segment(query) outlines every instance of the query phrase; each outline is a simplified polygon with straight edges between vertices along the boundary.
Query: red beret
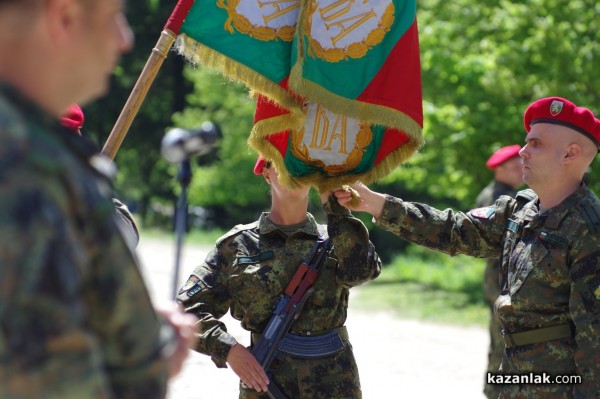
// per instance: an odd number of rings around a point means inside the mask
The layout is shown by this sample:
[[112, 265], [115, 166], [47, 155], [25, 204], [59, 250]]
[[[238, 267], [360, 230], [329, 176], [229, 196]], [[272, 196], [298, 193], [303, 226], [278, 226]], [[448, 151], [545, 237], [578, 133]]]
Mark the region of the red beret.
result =
[[60, 120], [60, 123], [74, 132], [79, 134], [79, 129], [81, 129], [83, 125], [84, 121], [84, 115], [82, 110], [77, 104], [73, 104], [67, 111]]
[[262, 155], [259, 155], [259, 156], [254, 167], [254, 174], [259, 175], [261, 175], [266, 162]]
[[600, 150], [600, 122], [589, 109], [577, 106], [568, 100], [560, 97], [548, 97], [536, 101], [527, 108], [524, 115], [524, 125], [528, 134], [531, 126], [537, 123], [547, 123], [556, 124], [568, 127], [578, 132], [583, 134], [593, 141]]
[[521, 148], [519, 144], [514, 145], [506, 146], [499, 149], [492, 154], [486, 163], [486, 167], [493, 170], [508, 160], [519, 156], [519, 152]]

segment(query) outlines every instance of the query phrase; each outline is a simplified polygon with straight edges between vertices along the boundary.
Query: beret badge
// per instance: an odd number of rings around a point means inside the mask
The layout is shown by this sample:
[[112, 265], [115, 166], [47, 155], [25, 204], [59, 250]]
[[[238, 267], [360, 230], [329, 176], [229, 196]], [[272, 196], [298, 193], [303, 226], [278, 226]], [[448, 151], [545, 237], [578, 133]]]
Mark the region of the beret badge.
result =
[[550, 106], [550, 114], [553, 116], [557, 116], [562, 111], [564, 103], [561, 101], [557, 100], [553, 100]]

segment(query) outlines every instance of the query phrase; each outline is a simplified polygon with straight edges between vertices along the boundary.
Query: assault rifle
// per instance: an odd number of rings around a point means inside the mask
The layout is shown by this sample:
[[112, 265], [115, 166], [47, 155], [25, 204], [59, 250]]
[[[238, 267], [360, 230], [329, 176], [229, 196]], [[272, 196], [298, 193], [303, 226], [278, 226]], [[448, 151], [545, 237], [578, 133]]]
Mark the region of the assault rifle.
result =
[[[319, 270], [332, 246], [331, 238], [324, 239], [320, 235], [315, 244], [305, 259], [300, 265], [274, 307], [273, 315], [264, 331], [252, 349], [252, 353], [267, 373], [272, 363], [281, 353], [281, 341], [289, 331], [293, 323], [298, 317], [302, 308], [314, 289], [314, 284], [318, 276]], [[269, 374], [270, 381], [267, 394], [272, 399], [286, 399], [286, 397], [271, 379]]]

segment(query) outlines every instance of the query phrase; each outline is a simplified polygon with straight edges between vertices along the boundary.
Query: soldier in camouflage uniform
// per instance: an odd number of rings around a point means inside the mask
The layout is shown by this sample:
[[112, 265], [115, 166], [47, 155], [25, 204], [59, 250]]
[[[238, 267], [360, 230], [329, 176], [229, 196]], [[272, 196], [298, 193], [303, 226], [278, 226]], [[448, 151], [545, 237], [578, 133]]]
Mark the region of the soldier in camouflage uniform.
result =
[[227, 332], [226, 327], [219, 319], [229, 311], [252, 336], [252, 342], [256, 342], [272, 315], [274, 305], [298, 267], [313, 246], [319, 234], [332, 236], [334, 246], [320, 272], [312, 293], [291, 329], [294, 334], [305, 336], [318, 336], [335, 330], [345, 344], [342, 351], [333, 355], [314, 359], [286, 356], [276, 362], [268, 372], [272, 373], [272, 379], [288, 398], [361, 398], [361, 391], [357, 367], [344, 323], [346, 319], [350, 288], [379, 276], [381, 264], [363, 223], [334, 201], [327, 202], [328, 195], [321, 196], [328, 219], [328, 226], [318, 225], [313, 216], [307, 212], [309, 187], [289, 190], [279, 184], [276, 169], [260, 157], [254, 169], [256, 174], [262, 174], [271, 187], [272, 205], [270, 212], [263, 213], [258, 220], [249, 224], [236, 226], [218, 240], [215, 247], [200, 266], [196, 268], [180, 291], [178, 298], [188, 311], [196, 315], [201, 321], [196, 350], [210, 356], [218, 367], [230, 366], [240, 378], [240, 398], [264, 398], [269, 381], [265, 372], [250, 352]]
[[[486, 162], [486, 167], [494, 172], [494, 180], [480, 192], [476, 200], [476, 208], [491, 206], [500, 196], [505, 195], [515, 197], [518, 187], [522, 185], [522, 164], [519, 156], [520, 146], [516, 144], [503, 147], [494, 152]], [[500, 262], [498, 258], [486, 260], [486, 267], [484, 273], [484, 295], [490, 307], [490, 318], [489, 327], [490, 343], [488, 353], [488, 363], [486, 372], [497, 373], [500, 367], [504, 350], [504, 344], [501, 333], [502, 329], [498, 320], [495, 316], [493, 309], [494, 303], [500, 292], [499, 272]], [[484, 394], [491, 399], [497, 399], [500, 392], [500, 386], [487, 383], [487, 373], [484, 380]]]
[[[558, 96], [537, 100], [526, 109], [524, 123], [527, 132], [526, 143], [520, 153], [523, 163], [523, 180], [532, 190], [520, 191], [514, 199], [503, 195], [491, 206], [472, 210], [467, 213], [436, 210], [424, 204], [408, 202], [372, 191], [360, 184], [355, 187], [363, 200], [352, 209], [367, 211], [377, 218], [377, 223], [409, 241], [454, 255], [461, 253], [479, 257], [502, 257], [501, 276], [501, 293], [495, 302], [495, 312], [502, 325], [505, 349], [499, 376], [516, 383], [501, 385], [501, 398], [599, 398], [600, 391], [600, 200], [582, 182], [583, 175], [600, 148], [600, 121], [588, 110]], [[524, 377], [534, 378], [528, 373], [546, 374], [551, 379], [545, 384], [529, 384]], [[559, 375], [575, 375], [581, 377], [581, 382], [557, 383], [552, 378]], [[350, 198], [345, 191], [335, 191], [341, 205], [347, 204]]]
[[104, 399], [165, 398], [167, 377], [179, 370], [187, 352], [188, 336], [193, 338], [193, 321], [180, 312], [165, 309], [162, 321], [153, 308], [134, 256], [116, 227], [114, 207], [110, 198], [113, 163], [97, 154], [96, 149], [60, 125], [58, 120], [71, 103], [89, 100], [104, 93], [110, 73], [119, 54], [131, 47], [131, 35], [118, 0], [0, 0], [0, 399]]

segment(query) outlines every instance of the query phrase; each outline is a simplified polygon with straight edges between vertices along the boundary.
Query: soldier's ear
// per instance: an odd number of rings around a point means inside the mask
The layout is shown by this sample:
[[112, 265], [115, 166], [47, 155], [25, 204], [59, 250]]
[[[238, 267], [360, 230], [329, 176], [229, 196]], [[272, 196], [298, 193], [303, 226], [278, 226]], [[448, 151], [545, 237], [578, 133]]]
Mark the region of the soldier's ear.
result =
[[81, 6], [76, 1], [70, 0], [46, 0], [44, 7], [44, 13], [47, 23], [47, 31], [49, 35], [58, 45], [67, 46], [72, 37], [75, 36], [75, 31], [77, 24], [81, 25]]
[[570, 163], [572, 162], [580, 156], [582, 149], [580, 145], [576, 143], [573, 143], [568, 146], [567, 151], [564, 158], [565, 163]]

